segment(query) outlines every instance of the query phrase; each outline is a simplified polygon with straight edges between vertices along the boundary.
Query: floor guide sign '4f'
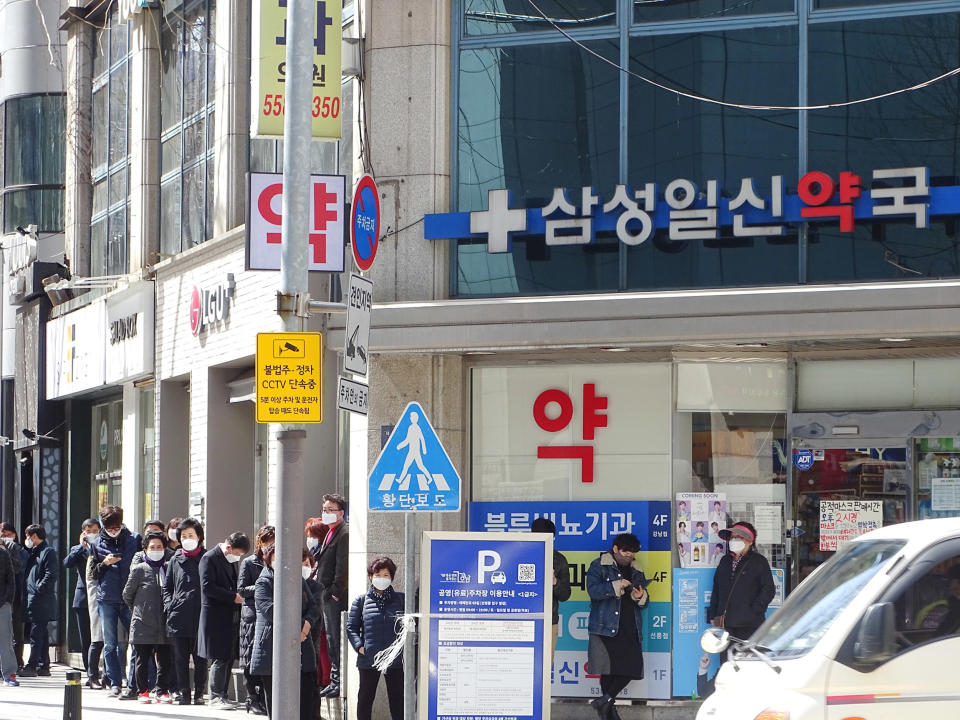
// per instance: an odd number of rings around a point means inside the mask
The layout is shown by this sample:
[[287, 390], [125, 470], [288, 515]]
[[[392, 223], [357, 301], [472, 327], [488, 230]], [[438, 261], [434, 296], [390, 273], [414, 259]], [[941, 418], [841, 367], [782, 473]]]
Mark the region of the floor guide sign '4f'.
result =
[[460, 477], [418, 402], [411, 402], [406, 407], [383, 448], [369, 477], [369, 509], [383, 511], [459, 511], [461, 495]]

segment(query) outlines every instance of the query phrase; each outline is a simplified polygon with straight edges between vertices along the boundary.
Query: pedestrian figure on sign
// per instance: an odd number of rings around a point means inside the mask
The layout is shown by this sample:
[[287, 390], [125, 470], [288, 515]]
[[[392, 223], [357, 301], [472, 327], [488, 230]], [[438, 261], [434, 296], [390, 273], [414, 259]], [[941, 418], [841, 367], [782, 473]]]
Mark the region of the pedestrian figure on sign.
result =
[[425, 467], [422, 460], [422, 455], [427, 453], [426, 443], [422, 431], [418, 425], [419, 414], [413, 411], [410, 415], [410, 425], [405, 439], [396, 446], [398, 450], [407, 447], [408, 451], [400, 476], [400, 488], [406, 488], [409, 481], [408, 470], [412, 464], [416, 464], [425, 477], [427, 484], [431, 479], [430, 474]]

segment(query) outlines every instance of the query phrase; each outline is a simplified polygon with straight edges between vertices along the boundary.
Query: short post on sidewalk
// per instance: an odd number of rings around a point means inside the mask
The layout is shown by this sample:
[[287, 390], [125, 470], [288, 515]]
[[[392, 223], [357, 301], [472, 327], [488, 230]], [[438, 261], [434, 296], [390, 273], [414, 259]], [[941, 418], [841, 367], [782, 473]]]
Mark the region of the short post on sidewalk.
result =
[[82, 705], [81, 696], [82, 692], [81, 679], [81, 672], [72, 670], [66, 673], [66, 682], [64, 690], [63, 720], [80, 720], [82, 716]]

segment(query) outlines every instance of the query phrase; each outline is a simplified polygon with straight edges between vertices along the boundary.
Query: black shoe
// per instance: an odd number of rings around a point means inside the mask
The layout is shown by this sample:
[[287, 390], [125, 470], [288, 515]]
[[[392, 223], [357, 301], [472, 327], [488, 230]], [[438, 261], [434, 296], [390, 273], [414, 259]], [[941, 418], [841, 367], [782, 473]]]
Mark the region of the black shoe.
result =
[[123, 691], [119, 697], [120, 700], [138, 700], [138, 694], [136, 690], [128, 687], [127, 689]]
[[194, 697], [193, 704], [196, 705], [205, 705], [206, 703], [202, 695], [197, 695]]
[[190, 695], [181, 693], [177, 698], [176, 703], [180, 705], [192, 705]]
[[86, 687], [93, 689], [104, 689], [104, 685], [99, 678], [89, 678], [86, 683]]
[[608, 714], [609, 720], [621, 720], [621, 717], [617, 711], [615, 703], [615, 699], [611, 699], [608, 705]]
[[609, 695], [605, 694], [590, 701], [590, 705], [596, 710], [599, 720], [611, 720], [611, 709], [613, 706], [613, 700]]
[[45, 667], [37, 669], [37, 675], [40, 677], [50, 677], [51, 675], [49, 668]]
[[17, 675], [18, 677], [23, 678], [33, 678], [38, 677], [38, 671], [34, 668], [29, 667], [25, 666]]

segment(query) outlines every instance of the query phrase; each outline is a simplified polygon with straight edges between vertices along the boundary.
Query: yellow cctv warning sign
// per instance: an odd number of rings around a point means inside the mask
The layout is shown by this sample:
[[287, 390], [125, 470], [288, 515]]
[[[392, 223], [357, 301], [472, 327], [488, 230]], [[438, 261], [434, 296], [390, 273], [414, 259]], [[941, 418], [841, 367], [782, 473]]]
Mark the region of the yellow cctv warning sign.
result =
[[257, 337], [256, 372], [256, 402], [258, 423], [284, 422], [295, 423], [322, 423], [322, 352], [323, 342], [321, 333], [260, 333]]

